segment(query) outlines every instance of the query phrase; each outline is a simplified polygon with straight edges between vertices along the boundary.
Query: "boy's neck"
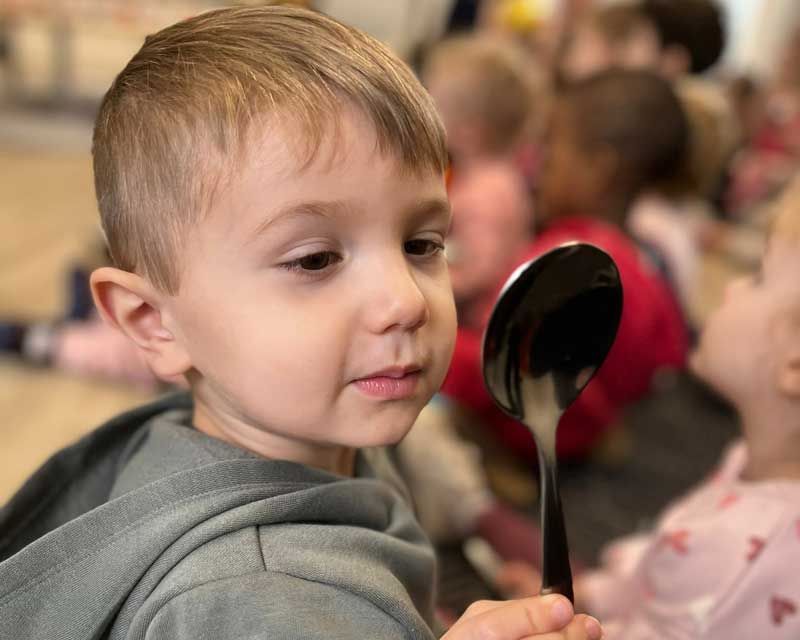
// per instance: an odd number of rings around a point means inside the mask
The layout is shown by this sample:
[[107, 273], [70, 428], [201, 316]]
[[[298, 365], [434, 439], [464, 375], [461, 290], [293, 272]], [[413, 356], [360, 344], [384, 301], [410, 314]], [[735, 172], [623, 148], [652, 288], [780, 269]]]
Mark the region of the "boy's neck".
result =
[[[800, 422], [797, 418], [796, 408], [792, 407], [793, 411], [788, 411], [781, 415], [773, 410], [770, 415], [748, 416], [741, 414], [742, 430], [748, 448], [748, 462], [742, 473], [742, 480], [751, 481], [800, 480]], [[791, 421], [799, 423], [790, 426]]]
[[305, 443], [280, 435], [274, 434], [245, 423], [230, 416], [222, 416], [195, 399], [193, 424], [196, 429], [209, 436], [268, 459], [290, 461], [339, 475], [351, 477], [355, 474], [355, 465], [356, 449], [342, 446], [324, 446]]

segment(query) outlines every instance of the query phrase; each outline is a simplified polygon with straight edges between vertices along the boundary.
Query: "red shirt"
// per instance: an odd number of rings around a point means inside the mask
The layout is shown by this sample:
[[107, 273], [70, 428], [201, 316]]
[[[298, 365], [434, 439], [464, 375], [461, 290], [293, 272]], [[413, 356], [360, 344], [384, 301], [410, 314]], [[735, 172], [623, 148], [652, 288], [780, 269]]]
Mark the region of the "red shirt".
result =
[[[610, 254], [616, 263], [620, 273], [624, 294], [623, 310], [616, 340], [604, 363], [573, 405], [565, 413], [560, 423], [557, 442], [558, 456], [575, 458], [586, 454], [604, 431], [616, 420], [622, 408], [645, 395], [650, 389], [653, 376], [660, 368], [683, 368], [689, 344], [688, 332], [678, 303], [663, 277], [641, 253], [632, 240], [616, 227], [596, 219], [585, 217], [569, 217], [555, 221], [540, 233], [517, 263], [521, 264], [565, 242], [582, 241], [596, 245]], [[481, 368], [481, 351], [482, 331], [461, 327], [458, 332], [453, 360], [442, 390], [444, 394], [473, 410], [503, 443], [522, 456], [533, 457], [536, 451], [533, 439], [525, 426], [507, 416], [495, 406], [483, 384]]]

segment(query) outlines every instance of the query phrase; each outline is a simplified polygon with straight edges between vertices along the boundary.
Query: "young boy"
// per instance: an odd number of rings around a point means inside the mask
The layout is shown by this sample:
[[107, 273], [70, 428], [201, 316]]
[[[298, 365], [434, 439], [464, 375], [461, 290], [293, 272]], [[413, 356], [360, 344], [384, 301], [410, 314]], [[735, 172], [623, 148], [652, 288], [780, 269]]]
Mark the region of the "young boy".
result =
[[[131, 338], [158, 377], [184, 376], [192, 395], [173, 397], [121, 416], [49, 460], [0, 513], [0, 638], [432, 638], [434, 558], [379, 447], [399, 441], [442, 380], [452, 351], [455, 317], [442, 246], [448, 225], [443, 130], [428, 97], [406, 67], [373, 40], [326, 17], [296, 9], [272, 7], [221, 10], [184, 21], [149, 38], [112, 85], [101, 106], [94, 137], [96, 190], [104, 229], [115, 266], [98, 269], [91, 278], [95, 301], [103, 317]], [[454, 625], [445, 638], [600, 638], [601, 631], [595, 620], [575, 616], [565, 598], [550, 596], [518, 602], [477, 604]]]
[[[796, 275], [800, 266], [800, 178], [796, 178], [777, 206], [776, 215], [760, 273], [730, 285], [720, 308], [709, 318], [690, 362], [693, 371], [731, 402], [740, 416], [743, 439], [728, 451], [717, 474], [664, 512], [653, 531], [618, 541], [605, 550], [603, 567], [578, 579], [575, 589], [590, 612], [607, 620], [608, 638], [797, 638], [800, 633], [800, 589], [793, 570], [800, 552], [800, 431], [797, 414], [800, 403], [800, 289]], [[506, 582], [522, 585], [520, 567], [507, 570]]]

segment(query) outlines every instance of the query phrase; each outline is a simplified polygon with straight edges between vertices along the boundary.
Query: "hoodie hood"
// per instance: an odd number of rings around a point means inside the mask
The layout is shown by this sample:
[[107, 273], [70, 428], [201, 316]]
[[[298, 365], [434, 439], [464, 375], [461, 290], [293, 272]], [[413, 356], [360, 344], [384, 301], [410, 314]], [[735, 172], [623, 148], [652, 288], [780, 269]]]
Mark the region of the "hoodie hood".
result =
[[[345, 478], [290, 462], [264, 459], [219, 441], [208, 442], [212, 450], [206, 456], [190, 450], [183, 460], [179, 455], [162, 456], [167, 463], [145, 466], [148, 472], [132, 481], [126, 471], [128, 462], [165, 433], [202, 441], [211, 439], [185, 426], [162, 423], [168, 415], [191, 416], [191, 397], [181, 393], [120, 416], [52, 457], [0, 511], [0, 637], [77, 639], [104, 638], [110, 627], [125, 629], [147, 597], [169, 571], [194, 550], [227, 533], [248, 527], [282, 523], [312, 523], [339, 524], [382, 532], [393, 553], [378, 552], [376, 556], [397, 577], [402, 588], [374, 585], [374, 592], [363, 595], [383, 602], [406, 601], [391, 615], [409, 616], [409, 628], [419, 627], [416, 610], [430, 623], [432, 613], [433, 556], [403, 498], [391, 486], [375, 477], [375, 468], [360, 454], [356, 478]], [[344, 587], [359, 591], [361, 576], [344, 572], [334, 579]], [[404, 552], [396, 554], [398, 541]]]

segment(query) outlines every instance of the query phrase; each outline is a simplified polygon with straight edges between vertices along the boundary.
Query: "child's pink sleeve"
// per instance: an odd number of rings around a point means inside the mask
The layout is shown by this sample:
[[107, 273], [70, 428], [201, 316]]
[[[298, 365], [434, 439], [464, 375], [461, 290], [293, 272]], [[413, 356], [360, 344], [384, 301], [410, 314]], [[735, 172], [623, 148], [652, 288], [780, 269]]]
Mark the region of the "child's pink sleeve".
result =
[[746, 451], [740, 445], [732, 448], [720, 470], [706, 483], [665, 511], [651, 537], [630, 540], [613, 546], [605, 553], [603, 570], [586, 578], [585, 598], [592, 613], [603, 619], [608, 640], [646, 640], [660, 638], [687, 640], [742, 638], [764, 640], [797, 640], [800, 636], [800, 584], [793, 573], [800, 559], [800, 483], [793, 481], [743, 482], [738, 479]]
[[602, 555], [600, 568], [583, 573], [579, 579], [578, 592], [581, 606], [593, 615], [603, 620], [621, 617], [628, 615], [631, 605], [638, 596], [635, 580], [635, 572], [645, 551], [652, 542], [652, 534], [644, 533], [620, 538], [606, 547]]

